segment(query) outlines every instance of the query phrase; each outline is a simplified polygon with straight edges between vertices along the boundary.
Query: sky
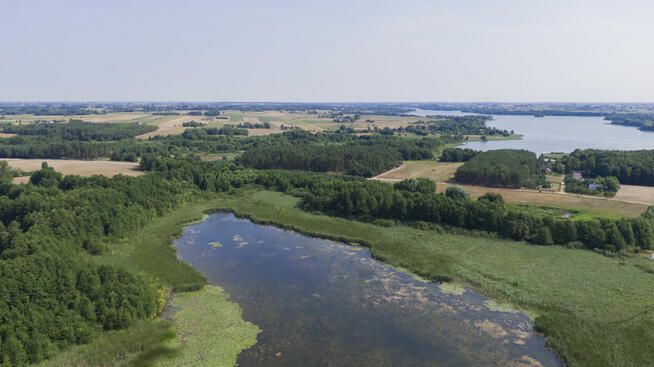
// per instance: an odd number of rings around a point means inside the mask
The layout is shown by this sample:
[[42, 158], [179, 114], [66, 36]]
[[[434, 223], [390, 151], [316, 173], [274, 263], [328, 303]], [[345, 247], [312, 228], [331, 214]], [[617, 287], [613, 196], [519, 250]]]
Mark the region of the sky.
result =
[[422, 102], [654, 102], [654, 1], [556, 0], [401, 0], [258, 1], [182, 0], [82, 0], [0, 0], [0, 101], [181, 101]]

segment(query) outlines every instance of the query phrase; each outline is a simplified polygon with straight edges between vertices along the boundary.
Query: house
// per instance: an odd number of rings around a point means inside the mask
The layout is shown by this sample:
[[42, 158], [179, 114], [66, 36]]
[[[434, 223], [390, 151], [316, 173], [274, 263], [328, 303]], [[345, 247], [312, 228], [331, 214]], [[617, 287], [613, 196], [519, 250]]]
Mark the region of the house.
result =
[[547, 174], [551, 174], [552, 170], [551, 171], [551, 166], [548, 164], [542, 164], [540, 167], [541, 171], [545, 172]]
[[583, 181], [582, 171], [574, 171], [573, 170], [572, 175], [575, 180]]
[[597, 190], [601, 187], [599, 185], [593, 182], [588, 185], [588, 189], [591, 190]]

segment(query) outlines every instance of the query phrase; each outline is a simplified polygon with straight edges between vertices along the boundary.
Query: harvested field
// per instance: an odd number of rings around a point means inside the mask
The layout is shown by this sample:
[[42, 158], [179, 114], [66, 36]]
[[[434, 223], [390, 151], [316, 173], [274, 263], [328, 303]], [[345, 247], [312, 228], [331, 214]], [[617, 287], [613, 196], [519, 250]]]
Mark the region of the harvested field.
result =
[[643, 186], [627, 185], [621, 185], [620, 189], [614, 197], [613, 199], [627, 202], [638, 203], [649, 205], [654, 205], [654, 187]]
[[198, 116], [175, 116], [174, 118], [168, 119], [162, 119], [162, 122], [158, 124], [158, 130], [137, 136], [138, 139], [147, 139], [154, 136], [164, 136], [178, 134], [183, 132], [188, 128], [181, 125], [185, 122], [188, 122], [194, 120], [198, 121], [201, 118]]
[[[111, 177], [117, 174], [122, 174], [130, 176], [137, 176], [145, 174], [140, 169], [139, 164], [131, 162], [99, 161], [69, 160], [45, 159], [7, 159], [2, 159], [7, 162], [10, 167], [17, 168], [27, 171], [34, 171], [40, 169], [43, 161], [47, 162], [49, 166], [65, 175], [71, 174], [85, 176], [89, 176], [97, 174]], [[23, 183], [29, 181], [29, 177], [15, 177], [13, 183]]]
[[[583, 210], [600, 215], [618, 217], [616, 216], [637, 217], [650, 205], [654, 205], [654, 187], [645, 187], [624, 185], [615, 197], [611, 199], [599, 197], [571, 194], [556, 191], [556, 181], [560, 182], [560, 176], [547, 176], [552, 182], [553, 189], [545, 189], [541, 191], [525, 189], [494, 188], [490, 187], [466, 185], [457, 185], [470, 192], [472, 198], [477, 198], [485, 193], [492, 192], [501, 194], [506, 202], [536, 205], [553, 206], [573, 210]], [[455, 185], [452, 181], [457, 168], [463, 163], [451, 163], [428, 161], [405, 161], [403, 165], [378, 175], [372, 179], [393, 183], [409, 178], [425, 177], [437, 182], [437, 192], [443, 192], [450, 186]]]
[[[476, 198], [488, 192], [498, 193], [502, 195], [505, 201], [513, 203], [535, 204], [539, 205], [552, 206], [563, 208], [584, 210], [598, 214], [613, 216], [636, 217], [646, 210], [648, 205], [598, 197], [571, 194], [556, 192], [551, 192], [522, 189], [510, 189], [463, 185], [457, 185], [470, 192], [472, 198]], [[456, 184], [439, 182], [437, 185], [437, 192], [444, 192], [447, 188]]]
[[448, 162], [422, 161], [405, 161], [402, 166], [386, 172], [373, 178], [376, 179], [389, 182], [396, 182], [404, 179], [425, 177], [437, 182], [445, 182], [454, 178], [454, 175], [458, 167], [463, 164], [459, 162], [452, 163]]
[[270, 129], [261, 128], [259, 129], [247, 129], [248, 131], [248, 136], [262, 136], [274, 134], [283, 132], [279, 129], [270, 128]]

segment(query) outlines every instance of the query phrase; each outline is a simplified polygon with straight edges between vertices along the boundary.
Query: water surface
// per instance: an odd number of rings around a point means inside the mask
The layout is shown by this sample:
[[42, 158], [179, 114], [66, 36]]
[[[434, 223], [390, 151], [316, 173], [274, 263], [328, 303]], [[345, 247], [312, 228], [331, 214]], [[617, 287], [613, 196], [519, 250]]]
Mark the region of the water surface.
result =
[[524, 313], [496, 311], [487, 298], [461, 289], [460, 295], [442, 292], [438, 284], [423, 282], [372, 259], [366, 249], [326, 240], [312, 238], [273, 227], [257, 225], [225, 213], [210, 215], [205, 221], [184, 228], [184, 235], [175, 241], [179, 256], [209, 278], [210, 283], [221, 286], [243, 308], [243, 317], [262, 328], [256, 345], [240, 354], [237, 362], [242, 366], [561, 366], [554, 353], [545, 349], [544, 340], [533, 332], [533, 321]]
[[[614, 125], [600, 117], [568, 116], [549, 116], [541, 117], [510, 115], [493, 115], [493, 120], [486, 122], [490, 126], [524, 135], [521, 140], [506, 140], [464, 143], [462, 147], [478, 150], [511, 149], [525, 149], [536, 153], [561, 152], [568, 153], [578, 148], [583, 149], [593, 148], [598, 149], [630, 150], [647, 149], [654, 149], [654, 133], [641, 131], [633, 127]], [[412, 113], [417, 116], [436, 115], [471, 115], [460, 111], [425, 110], [417, 110]]]

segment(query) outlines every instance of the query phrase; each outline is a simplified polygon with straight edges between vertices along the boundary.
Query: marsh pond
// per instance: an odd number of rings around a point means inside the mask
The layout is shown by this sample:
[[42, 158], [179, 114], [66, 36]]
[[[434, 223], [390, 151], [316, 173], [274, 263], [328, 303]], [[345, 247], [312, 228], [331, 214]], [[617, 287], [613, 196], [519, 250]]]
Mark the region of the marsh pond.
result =
[[327, 240], [313, 238], [275, 227], [259, 225], [227, 213], [211, 214], [202, 222], [185, 227], [183, 236], [174, 241], [179, 257], [208, 277], [210, 283], [222, 287], [243, 310], [243, 318], [259, 326], [262, 331], [257, 338], [257, 344], [241, 353], [238, 358], [239, 366], [558, 366], [562, 365], [553, 352], [546, 349], [543, 338], [533, 331], [533, 321], [525, 314], [496, 305], [491, 300], [461, 288], [422, 281], [371, 258], [368, 249]]

